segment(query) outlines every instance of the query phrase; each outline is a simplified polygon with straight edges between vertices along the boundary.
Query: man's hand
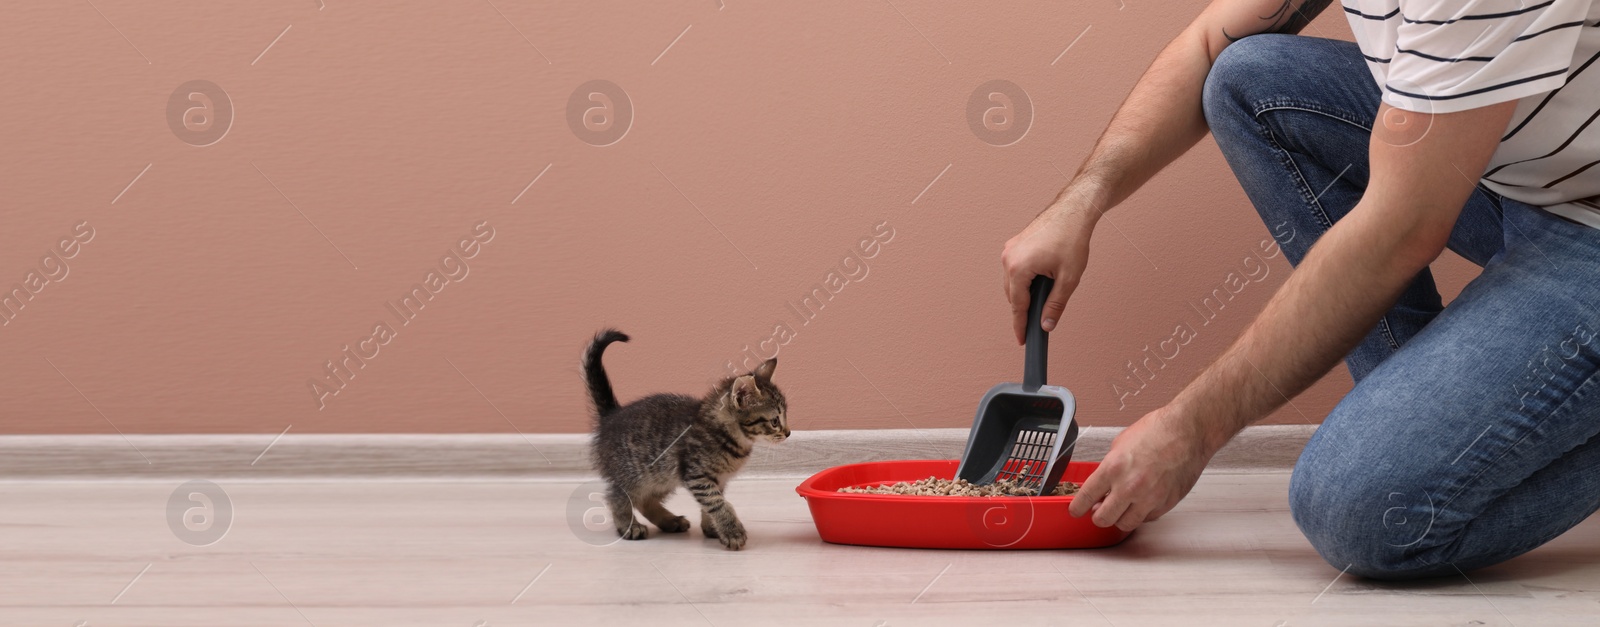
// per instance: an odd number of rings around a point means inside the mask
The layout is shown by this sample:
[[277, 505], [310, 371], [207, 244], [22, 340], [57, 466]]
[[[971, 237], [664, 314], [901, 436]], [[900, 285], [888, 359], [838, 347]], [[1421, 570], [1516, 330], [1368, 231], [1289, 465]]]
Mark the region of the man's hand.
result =
[[1054, 278], [1054, 286], [1043, 309], [1040, 326], [1047, 332], [1054, 329], [1069, 298], [1085, 270], [1089, 254], [1089, 242], [1098, 211], [1091, 206], [1072, 208], [1068, 205], [1056, 204], [1042, 213], [1024, 230], [1006, 242], [1001, 258], [1004, 269], [1004, 290], [1012, 308], [1014, 331], [1019, 344], [1024, 343], [1030, 295], [1030, 284], [1036, 275]]
[[1194, 486], [1214, 452], [1207, 450], [1204, 443], [1207, 439], [1191, 433], [1194, 423], [1169, 406], [1149, 413], [1117, 436], [1105, 458], [1075, 496], [1068, 512], [1076, 518], [1093, 511], [1092, 521], [1099, 527], [1115, 526], [1124, 531], [1131, 531], [1145, 522], [1156, 520], [1174, 507]]

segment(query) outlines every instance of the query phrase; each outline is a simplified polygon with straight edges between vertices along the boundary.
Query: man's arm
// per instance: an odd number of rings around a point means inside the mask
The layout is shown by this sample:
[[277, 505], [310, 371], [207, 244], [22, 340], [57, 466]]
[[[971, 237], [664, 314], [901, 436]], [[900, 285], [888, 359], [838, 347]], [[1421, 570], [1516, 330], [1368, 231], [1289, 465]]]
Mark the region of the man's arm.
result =
[[1326, 373], [1365, 336], [1416, 275], [1443, 251], [1458, 216], [1496, 148], [1515, 107], [1515, 101], [1440, 115], [1406, 113], [1423, 121], [1405, 126], [1428, 129], [1419, 139], [1386, 128], [1390, 106], [1381, 105], [1369, 151], [1371, 180], [1359, 204], [1320, 238], [1297, 269], [1241, 337], [1166, 406], [1147, 415], [1120, 436], [1098, 471], [1088, 480], [1070, 510], [1080, 516], [1103, 498], [1092, 518], [1097, 525], [1131, 529], [1170, 510], [1191, 488], [1205, 464], [1238, 430], [1270, 413]]
[[1121, 202], [1157, 173], [1203, 138], [1208, 130], [1202, 107], [1203, 87], [1212, 63], [1227, 45], [1247, 35], [1269, 32], [1297, 33], [1328, 5], [1331, 0], [1215, 0], [1159, 54], [1119, 109], [1072, 180], [1028, 228], [1007, 242], [1002, 258], [1006, 273], [1005, 290], [1012, 305], [1016, 338], [1022, 343], [1028, 305], [1028, 287], [1036, 274], [1055, 278], [1055, 287], [1045, 306], [1043, 328], [1052, 330], [1086, 265], [1089, 236], [1101, 213]]
[[1081, 193], [1100, 207], [1094, 217], [1125, 199], [1160, 170], [1180, 156], [1209, 132], [1201, 104], [1204, 83], [1213, 62], [1229, 44], [1248, 35], [1263, 33], [1297, 33], [1328, 5], [1331, 0], [1218, 0], [1209, 5], [1190, 25], [1162, 50], [1119, 109], [1077, 173], [1046, 211], [1083, 211], [1083, 204], [1061, 200]]

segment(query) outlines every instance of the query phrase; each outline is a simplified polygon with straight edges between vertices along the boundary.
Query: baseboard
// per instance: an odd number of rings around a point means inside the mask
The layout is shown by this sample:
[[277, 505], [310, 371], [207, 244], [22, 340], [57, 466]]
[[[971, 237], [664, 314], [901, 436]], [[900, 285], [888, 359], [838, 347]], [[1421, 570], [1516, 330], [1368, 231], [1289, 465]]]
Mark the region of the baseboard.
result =
[[[593, 475], [588, 457], [587, 434], [426, 434], [344, 435], [283, 435], [30, 435], [0, 436], [0, 479], [180, 479], [447, 478], [568, 479]], [[758, 446], [742, 476], [801, 477], [831, 466], [857, 462], [903, 459], [955, 459], [961, 456], [968, 430], [964, 429], [842, 430], [796, 432], [786, 443]], [[1268, 472], [1289, 470], [1315, 427], [1310, 425], [1251, 426], [1215, 456], [1207, 472]], [[1089, 427], [1082, 429], [1074, 459], [1100, 460], [1121, 428]]]

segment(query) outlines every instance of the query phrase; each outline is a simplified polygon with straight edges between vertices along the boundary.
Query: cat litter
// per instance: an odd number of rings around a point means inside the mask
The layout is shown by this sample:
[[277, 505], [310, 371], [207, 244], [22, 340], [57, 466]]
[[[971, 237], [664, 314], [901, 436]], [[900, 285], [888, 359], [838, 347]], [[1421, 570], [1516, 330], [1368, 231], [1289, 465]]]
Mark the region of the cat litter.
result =
[[[842, 493], [869, 494], [887, 494], [921, 496], [951, 496], [974, 497], [1014, 496], [1037, 496], [1038, 488], [1024, 485], [1014, 480], [1000, 480], [984, 485], [973, 484], [964, 479], [945, 479], [931, 476], [926, 479], [867, 487], [842, 487], [837, 490]], [[1064, 496], [1076, 494], [1079, 484], [1063, 481], [1054, 486], [1051, 496]]]

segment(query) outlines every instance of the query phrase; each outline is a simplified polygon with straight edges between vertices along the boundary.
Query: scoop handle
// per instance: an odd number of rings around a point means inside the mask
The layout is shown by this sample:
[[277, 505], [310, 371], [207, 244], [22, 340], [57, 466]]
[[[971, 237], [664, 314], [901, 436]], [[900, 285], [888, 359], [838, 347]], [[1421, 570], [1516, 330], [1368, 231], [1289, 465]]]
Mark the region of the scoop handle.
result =
[[1042, 310], [1053, 287], [1053, 279], [1038, 274], [1033, 280], [1030, 287], [1030, 300], [1025, 339], [1025, 362], [1023, 384], [1024, 391], [1029, 392], [1035, 391], [1046, 383], [1048, 343], [1048, 333], [1044, 331], [1041, 324]]

